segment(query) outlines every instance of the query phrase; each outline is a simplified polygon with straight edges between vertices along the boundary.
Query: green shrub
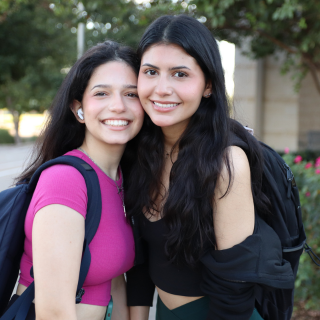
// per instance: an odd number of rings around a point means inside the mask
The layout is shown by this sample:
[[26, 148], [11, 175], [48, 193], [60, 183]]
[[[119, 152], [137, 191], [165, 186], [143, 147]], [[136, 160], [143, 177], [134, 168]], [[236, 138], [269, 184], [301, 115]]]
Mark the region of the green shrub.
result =
[[9, 134], [8, 130], [4, 129], [0, 129], [0, 144], [10, 144], [14, 143], [14, 138]]
[[23, 143], [27, 143], [34, 142], [39, 138], [36, 136], [33, 136], [29, 137], [22, 137], [21, 140]]
[[[283, 157], [287, 164], [290, 166], [295, 177], [296, 182], [299, 189], [303, 221], [307, 237], [307, 243], [318, 256], [320, 256], [320, 157], [316, 158], [315, 161], [305, 161], [301, 155], [285, 154]], [[300, 259], [299, 269], [295, 285], [295, 299], [305, 302], [305, 307], [308, 309], [320, 309], [319, 300], [320, 302], [320, 268], [315, 265], [307, 254], [303, 253]]]
[[[301, 150], [303, 151], [290, 152], [291, 155], [296, 156], [300, 155], [303, 159], [303, 160], [308, 161], [313, 161], [320, 156], [320, 150], [314, 151], [316, 150]], [[284, 156], [286, 152], [280, 151], [277, 152], [282, 156]]]

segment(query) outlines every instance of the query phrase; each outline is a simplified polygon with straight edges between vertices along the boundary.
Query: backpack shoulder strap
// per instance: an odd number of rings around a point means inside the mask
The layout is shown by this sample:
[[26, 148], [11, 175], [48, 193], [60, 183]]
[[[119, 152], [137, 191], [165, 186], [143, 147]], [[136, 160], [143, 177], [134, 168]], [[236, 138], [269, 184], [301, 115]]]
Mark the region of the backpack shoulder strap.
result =
[[79, 303], [84, 293], [82, 287], [89, 269], [91, 261], [91, 255], [88, 247], [94, 236], [98, 228], [100, 222], [101, 216], [102, 205], [100, 184], [95, 170], [85, 161], [75, 156], [61, 156], [45, 163], [36, 170], [29, 183], [28, 191], [33, 193], [41, 173], [47, 168], [57, 164], [64, 164], [72, 166], [78, 170], [82, 175], [84, 177], [87, 189], [88, 204], [87, 205], [87, 213], [85, 223], [85, 236], [83, 248], [83, 255], [81, 263], [79, 279], [77, 289], [76, 302]]
[[[81, 302], [82, 295], [85, 293], [82, 287], [89, 269], [91, 261], [91, 255], [88, 247], [96, 232], [100, 222], [102, 206], [101, 197], [101, 191], [98, 177], [94, 169], [86, 162], [78, 157], [70, 156], [61, 156], [45, 163], [39, 167], [33, 175], [28, 185], [26, 193], [33, 194], [42, 171], [56, 164], [64, 164], [72, 166], [78, 170], [82, 175], [84, 177], [87, 189], [87, 195], [88, 199], [87, 212], [85, 223], [85, 236], [83, 248], [83, 254], [81, 264], [76, 296], [76, 303]], [[21, 296], [7, 311], [1, 318], [1, 320], [10, 320], [14, 319], [19, 320], [25, 320], [30, 306], [34, 298], [34, 282], [32, 282], [25, 292]], [[33, 272], [33, 268], [31, 268], [31, 275]]]
[[87, 212], [85, 224], [85, 237], [89, 244], [94, 236], [99, 225], [101, 217], [101, 211], [102, 207], [101, 198], [101, 193], [99, 181], [97, 175], [95, 171], [88, 163], [81, 159], [77, 157], [73, 156], [62, 156], [57, 158], [50, 160], [39, 167], [33, 175], [29, 183], [27, 192], [33, 193], [35, 189], [40, 176], [42, 171], [54, 165], [63, 164], [72, 166], [78, 170], [82, 175], [84, 177], [87, 189], [88, 202], [87, 207]]

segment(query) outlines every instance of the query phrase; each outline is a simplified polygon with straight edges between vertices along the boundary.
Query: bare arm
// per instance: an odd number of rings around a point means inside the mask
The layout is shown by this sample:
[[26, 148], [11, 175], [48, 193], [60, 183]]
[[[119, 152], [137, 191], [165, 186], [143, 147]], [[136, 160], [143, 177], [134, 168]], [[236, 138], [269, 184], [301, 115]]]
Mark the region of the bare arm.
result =
[[149, 316], [149, 311], [150, 307], [144, 306], [132, 306], [134, 307], [129, 307], [130, 311], [130, 320], [148, 320]]
[[113, 300], [113, 307], [111, 320], [129, 320], [129, 308], [127, 307], [126, 290], [126, 283], [123, 274], [113, 279], [112, 280], [111, 289], [111, 293]]
[[217, 244], [217, 248], [221, 250], [230, 248], [239, 243], [245, 240], [248, 236], [252, 235], [254, 228], [254, 206], [251, 188], [250, 167], [245, 153], [241, 148], [232, 146], [229, 150], [231, 169], [233, 176], [233, 180], [229, 192], [222, 198], [227, 189], [229, 181], [229, 176], [226, 168], [224, 167], [220, 176], [217, 182], [215, 201], [216, 205], [213, 218]]
[[75, 297], [79, 274], [84, 236], [85, 220], [79, 213], [68, 207], [57, 204], [53, 204], [40, 209], [36, 214], [33, 225], [32, 234], [32, 242], [33, 260], [35, 284], [35, 296], [36, 320], [77, 320], [76, 313]]

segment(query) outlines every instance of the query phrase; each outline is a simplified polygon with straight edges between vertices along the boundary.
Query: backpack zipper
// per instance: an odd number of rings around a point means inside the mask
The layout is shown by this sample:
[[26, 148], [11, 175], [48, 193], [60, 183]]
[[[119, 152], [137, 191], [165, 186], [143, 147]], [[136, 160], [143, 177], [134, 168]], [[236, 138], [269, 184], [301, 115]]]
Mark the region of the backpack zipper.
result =
[[291, 190], [292, 186], [296, 186], [296, 185], [295, 181], [294, 176], [289, 166], [285, 163], [283, 163], [283, 167], [285, 168], [287, 177], [288, 185], [287, 194], [287, 198], [289, 199], [291, 195]]
[[246, 283], [247, 281], [238, 280], [234, 280], [223, 278], [221, 279], [225, 280], [229, 282], [238, 283]]

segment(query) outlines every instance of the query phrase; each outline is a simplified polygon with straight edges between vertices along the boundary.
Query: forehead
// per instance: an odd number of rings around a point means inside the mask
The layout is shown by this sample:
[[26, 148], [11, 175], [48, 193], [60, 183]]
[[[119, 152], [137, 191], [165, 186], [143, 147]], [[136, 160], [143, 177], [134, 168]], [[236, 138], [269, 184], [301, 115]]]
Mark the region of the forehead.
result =
[[110, 84], [119, 82], [124, 83], [136, 83], [137, 77], [134, 71], [131, 66], [126, 63], [122, 61], [112, 61], [101, 65], [96, 68], [92, 74], [89, 81], [89, 85], [96, 82], [100, 82], [104, 84]]
[[197, 61], [184, 50], [184, 49], [177, 45], [171, 44], [157, 44], [150, 47], [143, 55], [141, 60], [141, 64], [148, 63], [154, 64], [155, 66], [162, 65], [160, 66], [168, 65], [168, 67], [179, 65], [185, 65], [189, 67], [198, 66]]

